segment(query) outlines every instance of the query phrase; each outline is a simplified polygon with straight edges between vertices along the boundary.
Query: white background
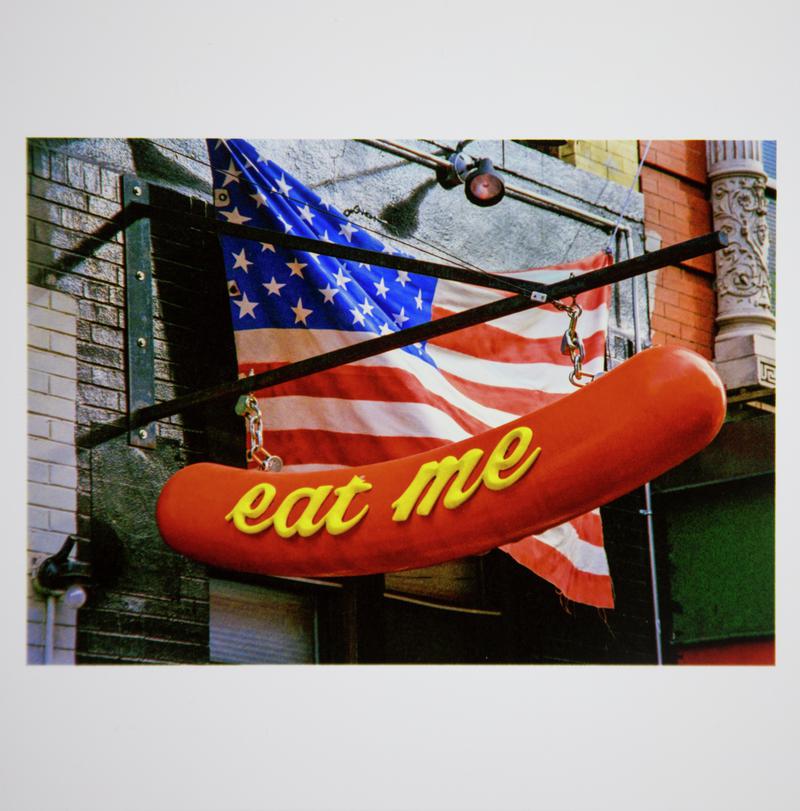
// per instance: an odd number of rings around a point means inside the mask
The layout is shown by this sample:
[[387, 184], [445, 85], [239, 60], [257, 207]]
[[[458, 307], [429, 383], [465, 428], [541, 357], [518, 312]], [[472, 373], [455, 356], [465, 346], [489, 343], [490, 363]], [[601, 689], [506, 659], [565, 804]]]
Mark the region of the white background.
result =
[[[0, 34], [2, 81], [3, 362], [11, 382], [3, 386], [2, 691], [0, 719], [0, 801], [8, 809], [496, 809], [787, 809], [797, 806], [793, 785], [798, 725], [797, 530], [791, 530], [797, 433], [793, 426], [797, 283], [792, 241], [797, 229], [796, 14], [788, 4], [612, 3], [409, 2], [401, 3], [135, 2], [40, 2], [8, 5]], [[779, 429], [778, 664], [775, 668], [421, 667], [232, 668], [190, 667], [26, 667], [24, 631], [25, 376], [24, 250], [26, 136], [202, 137], [219, 135], [243, 137], [630, 138], [777, 138], [781, 197], [779, 227]]]

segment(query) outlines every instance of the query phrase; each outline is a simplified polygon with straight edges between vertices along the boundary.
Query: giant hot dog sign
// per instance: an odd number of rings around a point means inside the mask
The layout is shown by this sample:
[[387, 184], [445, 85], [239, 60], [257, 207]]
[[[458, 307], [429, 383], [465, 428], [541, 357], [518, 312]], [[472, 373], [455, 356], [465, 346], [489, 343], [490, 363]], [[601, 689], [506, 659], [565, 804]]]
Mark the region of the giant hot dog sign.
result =
[[348, 576], [416, 568], [482, 552], [552, 527], [620, 497], [698, 452], [716, 436], [725, 416], [725, 390], [709, 362], [683, 347], [650, 348], [567, 397], [521, 418], [471, 438], [415, 455], [361, 467], [309, 473], [270, 473], [201, 462], [183, 469], [168, 480], [157, 502], [157, 520], [162, 537], [174, 549], [201, 562], [238, 571], [291, 576]]

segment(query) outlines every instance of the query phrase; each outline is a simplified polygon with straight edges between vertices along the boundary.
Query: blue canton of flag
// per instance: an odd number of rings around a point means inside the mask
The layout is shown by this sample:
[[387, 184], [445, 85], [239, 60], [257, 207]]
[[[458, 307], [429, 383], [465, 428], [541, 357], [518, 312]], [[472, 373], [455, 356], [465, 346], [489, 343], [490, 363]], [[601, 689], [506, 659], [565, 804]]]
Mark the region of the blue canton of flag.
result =
[[[228, 236], [221, 237], [234, 330], [271, 328], [344, 330], [382, 335], [430, 321], [436, 278], [306, 252], [285, 250], [276, 245]], [[264, 161], [246, 140], [233, 139], [208, 141], [214, 183], [214, 197], [219, 217], [231, 223], [260, 227], [288, 234], [395, 255], [410, 256], [385, 246], [367, 231], [352, 224], [348, 219], [272, 161]], [[411, 353], [433, 364], [422, 342], [405, 348]]]

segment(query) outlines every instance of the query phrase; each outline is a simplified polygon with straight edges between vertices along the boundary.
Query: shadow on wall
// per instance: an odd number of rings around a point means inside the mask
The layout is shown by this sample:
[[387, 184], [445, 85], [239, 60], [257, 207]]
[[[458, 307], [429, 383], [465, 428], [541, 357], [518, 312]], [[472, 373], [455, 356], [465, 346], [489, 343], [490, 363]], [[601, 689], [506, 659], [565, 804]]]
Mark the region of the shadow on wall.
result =
[[165, 157], [153, 143], [149, 140], [129, 138], [127, 143], [131, 151], [131, 156], [135, 172], [139, 177], [156, 182], [172, 184], [197, 191], [208, 197], [212, 192], [211, 185], [176, 162]]
[[430, 190], [437, 185], [437, 179], [433, 178], [422, 183], [405, 198], [399, 201], [387, 205], [381, 212], [381, 216], [391, 234], [398, 237], [410, 237], [416, 232], [419, 226], [419, 210], [423, 200]]

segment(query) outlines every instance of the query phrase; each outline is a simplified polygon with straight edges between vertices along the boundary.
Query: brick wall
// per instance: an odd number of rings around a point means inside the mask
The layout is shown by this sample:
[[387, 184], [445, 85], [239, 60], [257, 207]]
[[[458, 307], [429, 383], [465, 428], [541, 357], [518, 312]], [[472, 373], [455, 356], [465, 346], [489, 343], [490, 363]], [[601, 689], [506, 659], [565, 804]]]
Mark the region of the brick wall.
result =
[[[153, 452], [130, 447], [126, 435], [99, 442], [97, 428], [126, 414], [124, 275], [124, 237], [121, 228], [120, 173], [112, 167], [82, 160], [32, 140], [29, 144], [29, 279], [31, 294], [31, 389], [30, 550], [53, 552], [73, 530], [92, 542], [80, 545], [78, 556], [92, 562], [98, 583], [80, 614], [76, 636], [74, 619], [59, 609], [57, 641], [65, 661], [77, 649], [77, 662], [204, 662], [208, 655], [208, 599], [205, 569], [171, 552], [159, 538], [153, 518], [155, 500], [163, 483], [174, 470], [207, 455], [217, 438], [235, 448], [242, 440], [225, 435], [230, 423], [204, 411], [173, 417], [157, 424], [159, 447]], [[224, 285], [220, 293], [209, 270], [218, 260], [218, 247], [189, 232], [154, 226], [154, 338], [156, 399], [167, 399], [218, 380], [235, 369]], [[39, 656], [41, 603], [31, 602], [31, 660]], [[205, 202], [164, 190], [170, 204], [205, 214]]]
[[[652, 141], [641, 176], [641, 189], [645, 199], [645, 228], [648, 245], [663, 248], [713, 231], [710, 203], [707, 198], [707, 180], [704, 141]], [[713, 253], [685, 261], [681, 266], [666, 267], [652, 274], [651, 314], [652, 340], [655, 345], [676, 344], [686, 346], [711, 359], [713, 352], [714, 320], [716, 313], [715, 293], [713, 288], [714, 260]], [[644, 153], [644, 143], [640, 142], [640, 152]]]
[[635, 179], [639, 159], [636, 140], [572, 140], [558, 149], [559, 158], [579, 168], [608, 179], [629, 188]]
[[[77, 365], [76, 355], [77, 307], [74, 297], [29, 284], [28, 291], [28, 431], [29, 450], [28, 473], [28, 562], [31, 569], [45, 557], [59, 550], [67, 536], [76, 530], [77, 463], [74, 442]], [[59, 601], [56, 606], [53, 662], [58, 663], [74, 663], [76, 628], [76, 613]], [[44, 662], [45, 600], [33, 591], [29, 580], [28, 591], [28, 663]]]

